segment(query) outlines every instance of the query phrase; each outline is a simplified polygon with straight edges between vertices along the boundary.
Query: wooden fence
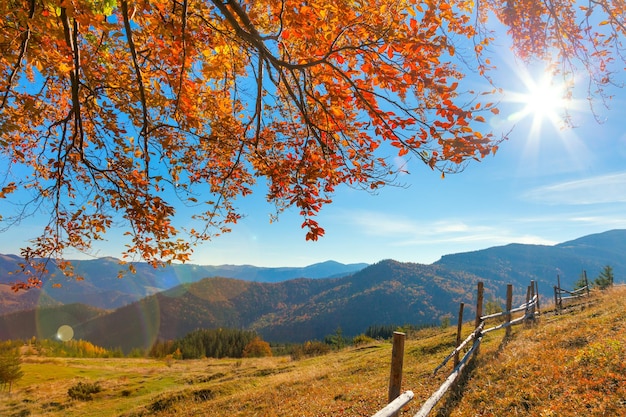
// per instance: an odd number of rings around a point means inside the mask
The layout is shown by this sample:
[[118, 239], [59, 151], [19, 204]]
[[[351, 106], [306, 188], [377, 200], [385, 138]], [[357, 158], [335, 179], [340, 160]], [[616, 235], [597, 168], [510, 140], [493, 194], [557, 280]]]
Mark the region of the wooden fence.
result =
[[[483, 336], [487, 333], [504, 328], [506, 329], [506, 336], [510, 335], [511, 326], [534, 320], [539, 311], [539, 300], [536, 282], [532, 281], [527, 290], [526, 303], [512, 310], [512, 284], [507, 286], [506, 310], [495, 314], [482, 315], [484, 287], [482, 282], [478, 282], [475, 328], [467, 338], [461, 342], [461, 333], [464, 304], [460, 305], [457, 331], [456, 348], [435, 368], [434, 373], [438, 371], [454, 357], [454, 368], [438, 390], [427, 399], [414, 417], [426, 417], [460, 376], [471, 358], [478, 352]], [[400, 342], [403, 350], [404, 342], [404, 333], [394, 333], [394, 346], [392, 356], [392, 367], [389, 392], [389, 404], [376, 413], [373, 417], [393, 417], [399, 415], [400, 410], [414, 398], [414, 393], [409, 391], [399, 394], [402, 370], [402, 360], [398, 361], [398, 356], [402, 356], [396, 344]], [[491, 322], [498, 319], [504, 320], [502, 322], [489, 328], [485, 328], [487, 320]], [[471, 342], [472, 345], [459, 360], [460, 354]], [[521, 316], [513, 319], [513, 314], [524, 312]]]
[[587, 277], [586, 271], [583, 271], [583, 278], [586, 285], [573, 291], [569, 291], [562, 288], [561, 289], [560, 278], [557, 273], [557, 284], [554, 289], [555, 314], [561, 314], [564, 307], [564, 301], [566, 306], [571, 306], [576, 304], [582, 298], [589, 298], [590, 294], [590, 286]]

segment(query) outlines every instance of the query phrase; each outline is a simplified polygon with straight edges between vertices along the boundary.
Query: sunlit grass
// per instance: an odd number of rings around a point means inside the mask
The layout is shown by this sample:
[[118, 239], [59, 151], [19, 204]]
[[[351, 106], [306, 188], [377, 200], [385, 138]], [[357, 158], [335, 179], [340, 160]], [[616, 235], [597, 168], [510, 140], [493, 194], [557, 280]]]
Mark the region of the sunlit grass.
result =
[[495, 353], [481, 355], [461, 398], [450, 416], [559, 416], [626, 416], [626, 288], [616, 288], [605, 294], [601, 294], [597, 302], [582, 311], [544, 319], [536, 326], [520, 330], [505, 348]]
[[[163, 361], [144, 359], [89, 359], [24, 357], [24, 377], [14, 385], [13, 394], [0, 393], [0, 415], [69, 416], [370, 416], [386, 405], [392, 343], [381, 341], [357, 348], [349, 348], [322, 356], [296, 360], [286, 357], [176, 361], [169, 365]], [[504, 330], [486, 335], [477, 359], [469, 368], [469, 377], [460, 383], [459, 388], [445, 397], [431, 415], [448, 416], [529, 416], [626, 415], [626, 289], [615, 289], [611, 296], [600, 295], [599, 301], [584, 310], [559, 316], [545, 316], [534, 326], [516, 326], [510, 340], [504, 343]], [[402, 416], [412, 416], [445, 379], [450, 365], [433, 377], [432, 371], [453, 348], [456, 328], [443, 329], [426, 329], [410, 335], [405, 345], [403, 390], [413, 390], [416, 398], [403, 411]], [[80, 382], [98, 382], [102, 389], [91, 401], [71, 401], [67, 394], [68, 388]], [[463, 336], [471, 332], [472, 324], [464, 325]]]

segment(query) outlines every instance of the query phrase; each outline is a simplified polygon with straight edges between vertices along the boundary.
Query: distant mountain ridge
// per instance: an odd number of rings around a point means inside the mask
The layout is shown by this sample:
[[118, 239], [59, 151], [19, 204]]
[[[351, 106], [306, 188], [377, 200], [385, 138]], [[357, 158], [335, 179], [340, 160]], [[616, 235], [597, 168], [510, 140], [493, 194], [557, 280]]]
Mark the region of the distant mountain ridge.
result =
[[589, 279], [593, 280], [606, 265], [612, 266], [617, 282], [624, 281], [626, 277], [626, 230], [612, 230], [605, 232], [586, 236], [552, 246], [541, 245], [513, 244], [464, 253], [446, 255], [433, 264], [455, 270], [462, 270], [498, 282], [523, 284], [534, 279], [547, 293], [556, 283], [557, 273], [564, 288], [571, 288], [585, 269]]
[[623, 282], [626, 275], [626, 230], [615, 230], [584, 237], [552, 246], [512, 244], [478, 251], [448, 255], [431, 265], [384, 260], [343, 277], [322, 279], [301, 278], [269, 283], [222, 277], [207, 278], [194, 282], [186, 282], [162, 292], [152, 294], [112, 311], [105, 311], [86, 306], [59, 306], [43, 292], [40, 299], [48, 304], [48, 308], [0, 316], [0, 339], [33, 337], [32, 329], [36, 329], [38, 337], [52, 337], [61, 323], [74, 326], [75, 336], [109, 348], [148, 348], [157, 339], [175, 339], [197, 328], [229, 327], [255, 329], [268, 341], [298, 342], [321, 338], [341, 328], [345, 335], [357, 335], [373, 324], [435, 324], [447, 315], [455, 316], [460, 302], [466, 303], [466, 317], [473, 317], [476, 282], [484, 281], [486, 291], [485, 300], [503, 300], [507, 283], [514, 285], [516, 305], [523, 300], [526, 286], [533, 280], [538, 282], [541, 297], [550, 299], [557, 272], [564, 287], [571, 288], [584, 268], [592, 281], [605, 265], [612, 265], [617, 282]]
[[[228, 278], [208, 278], [153, 295], [108, 313], [98, 314], [93, 310], [87, 311], [92, 315], [86, 320], [80, 315], [71, 315], [60, 306], [37, 312], [22, 312], [0, 317], [0, 340], [12, 332], [11, 338], [28, 338], [33, 325], [18, 326], [14, 323], [46, 317], [46, 325], [38, 324], [39, 337], [54, 337], [57, 328], [64, 323], [74, 327], [75, 338], [88, 340], [100, 346], [111, 348], [121, 347], [126, 352], [134, 348], [149, 348], [155, 340], [180, 338], [194, 329], [225, 327], [255, 329], [267, 340], [281, 342], [303, 342], [307, 340], [320, 339], [340, 328], [347, 336], [363, 332], [370, 324], [409, 323], [436, 323], [452, 309], [456, 309], [460, 301], [468, 299], [479, 278], [462, 272], [448, 271], [441, 267], [385, 260], [370, 266], [352, 275], [341, 278], [317, 279], [304, 278], [273, 283], [252, 282]], [[55, 314], [61, 315], [58, 321], [54, 321]]]
[[[49, 275], [56, 276], [52, 279], [44, 276], [44, 287], [40, 290], [36, 289], [13, 294], [9, 287], [11, 282], [25, 277], [14, 273], [22, 259], [14, 255], [0, 255], [0, 293], [3, 297], [0, 302], [0, 314], [32, 308], [41, 305], [39, 300], [46, 299], [46, 305], [81, 303], [90, 305], [103, 309], [115, 309], [161, 291], [165, 291], [178, 285], [195, 282], [208, 277], [225, 277], [260, 282], [278, 282], [296, 278], [309, 278], [318, 279], [344, 276], [367, 267], [366, 263], [344, 264], [334, 261], [328, 261], [303, 267], [257, 267], [249, 265], [221, 265], [217, 266], [186, 264], [174, 264], [156, 269], [145, 263], [135, 263], [136, 274], [127, 273], [121, 280], [117, 278], [118, 272], [126, 268], [113, 258], [106, 258], [73, 261], [76, 274], [84, 277], [83, 282], [65, 278], [56, 270], [52, 270]], [[62, 284], [61, 288], [53, 288], [54, 283]]]

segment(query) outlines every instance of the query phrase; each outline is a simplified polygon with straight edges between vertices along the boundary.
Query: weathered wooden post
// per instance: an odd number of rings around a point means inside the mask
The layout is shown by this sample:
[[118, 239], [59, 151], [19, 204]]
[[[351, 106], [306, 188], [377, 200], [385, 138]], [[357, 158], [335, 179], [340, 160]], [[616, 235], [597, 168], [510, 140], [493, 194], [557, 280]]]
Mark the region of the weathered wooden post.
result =
[[583, 274], [586, 286], [587, 293], [588, 297], [590, 295], [589, 282], [588, 282], [586, 270], [583, 270]]
[[[388, 404], [399, 396], [401, 391], [402, 375], [404, 351], [404, 345], [406, 334], [401, 332], [394, 332], [393, 337], [392, 356], [390, 378], [388, 396]], [[396, 412], [392, 417], [399, 415]]]
[[[475, 328], [477, 328], [481, 325], [482, 321], [483, 306], [484, 286], [483, 282], [478, 282], [477, 291], [477, 300], [476, 311]], [[478, 345], [475, 352], [476, 355], [478, 352]], [[481, 335], [477, 335], [478, 338]]]
[[535, 281], [535, 293], [537, 296], [536, 308], [539, 315], [541, 314], [540, 310], [539, 297], [538, 285], [538, 281]]
[[555, 310], [555, 314], [559, 314], [560, 312], [558, 306], [558, 290], [556, 284], [554, 287], [554, 294]]
[[561, 275], [557, 274], [557, 285], [558, 303], [557, 305], [559, 314], [561, 314], [562, 310], [562, 295], [560, 284], [560, 276]]
[[531, 283], [529, 288], [530, 292], [530, 298], [529, 302], [533, 303], [530, 312], [532, 314], [531, 319], [535, 320], [534, 319], [535, 317], [536, 305], [533, 301], [535, 296], [535, 281], [531, 279]]
[[512, 284], [507, 284], [506, 301], [506, 309], [507, 313], [506, 316], [506, 321], [508, 325], [506, 328], [505, 338], [509, 338], [511, 333], [511, 327], [510, 323], [512, 318], [511, 309], [512, 311]]
[[479, 324], [480, 326], [482, 320], [481, 320], [483, 308], [483, 304], [484, 286], [483, 282], [478, 282], [477, 293], [476, 317], [475, 322], [475, 328], [479, 327]]
[[[457, 331], [456, 340], [456, 346], [454, 347], [458, 348], [461, 342], [461, 333], [462, 329], [463, 317], [464, 303], [461, 302], [460, 305], [458, 317]], [[456, 352], [454, 358], [454, 365], [455, 369], [456, 367], [459, 363], [459, 356], [460, 352]]]
[[528, 286], [527, 289], [526, 300], [526, 304], [524, 320], [523, 320], [525, 324], [528, 324], [529, 322], [529, 313], [530, 307], [529, 305], [531, 297], [531, 286]]

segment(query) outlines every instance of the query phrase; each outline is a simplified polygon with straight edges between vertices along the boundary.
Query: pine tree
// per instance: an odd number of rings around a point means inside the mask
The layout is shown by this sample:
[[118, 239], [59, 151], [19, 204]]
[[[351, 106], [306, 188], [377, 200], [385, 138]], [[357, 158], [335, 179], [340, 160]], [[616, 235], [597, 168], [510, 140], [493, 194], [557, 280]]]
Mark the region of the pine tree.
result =
[[614, 276], [613, 269], [610, 265], [606, 265], [594, 282], [597, 287], [602, 290], [613, 286], [614, 280]]
[[17, 381], [23, 376], [23, 372], [21, 369], [21, 361], [19, 353], [17, 349], [0, 352], [0, 383], [2, 384], [3, 388], [8, 386], [8, 392], [11, 392], [13, 382]]
[[586, 287], [588, 284], [586, 273], [584, 270], [580, 275], [578, 280], [574, 283], [574, 290], [575, 290]]

